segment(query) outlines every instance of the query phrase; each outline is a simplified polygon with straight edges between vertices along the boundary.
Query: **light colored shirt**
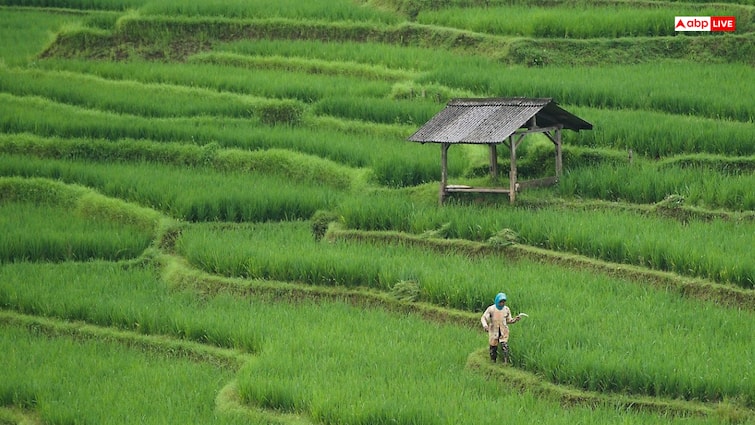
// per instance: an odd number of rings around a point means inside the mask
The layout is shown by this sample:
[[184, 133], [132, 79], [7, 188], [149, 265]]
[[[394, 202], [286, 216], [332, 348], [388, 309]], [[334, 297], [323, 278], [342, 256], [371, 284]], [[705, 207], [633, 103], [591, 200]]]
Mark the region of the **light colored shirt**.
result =
[[495, 305], [491, 305], [486, 309], [481, 318], [481, 322], [483, 327], [488, 329], [489, 338], [492, 345], [497, 345], [497, 342], [508, 342], [509, 334], [508, 324], [515, 322], [515, 320], [508, 306], [505, 306], [499, 311]]

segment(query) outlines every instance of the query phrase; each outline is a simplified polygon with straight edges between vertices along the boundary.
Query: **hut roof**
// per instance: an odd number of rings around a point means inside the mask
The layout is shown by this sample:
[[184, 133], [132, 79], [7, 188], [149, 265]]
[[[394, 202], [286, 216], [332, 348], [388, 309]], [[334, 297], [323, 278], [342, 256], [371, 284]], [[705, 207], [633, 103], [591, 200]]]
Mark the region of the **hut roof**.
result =
[[536, 128], [543, 128], [558, 126], [575, 131], [593, 128], [591, 124], [559, 107], [551, 98], [533, 98], [514, 97], [508, 98], [454, 99], [407, 140], [415, 142], [483, 144], [494, 144], [501, 143], [520, 128], [530, 129], [532, 124], [531, 118], [535, 117]]

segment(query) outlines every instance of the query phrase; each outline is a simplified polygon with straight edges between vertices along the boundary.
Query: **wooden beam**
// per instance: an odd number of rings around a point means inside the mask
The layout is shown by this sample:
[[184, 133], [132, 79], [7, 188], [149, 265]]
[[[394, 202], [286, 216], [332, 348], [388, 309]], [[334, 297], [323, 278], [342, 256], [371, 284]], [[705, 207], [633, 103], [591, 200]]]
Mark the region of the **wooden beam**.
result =
[[513, 141], [513, 136], [512, 134], [513, 145], [516, 147], [518, 147], [522, 142], [527, 133], [521, 134], [516, 133], [513, 135], [517, 135], [518, 137], [514, 140]]
[[497, 155], [496, 144], [489, 144], [489, 150], [490, 172], [491, 176], [494, 181], [497, 179], [498, 175], [497, 159]]
[[547, 133], [547, 132], [556, 130], [560, 128], [562, 128], [562, 126], [558, 125], [560, 126], [540, 127], [533, 128], [527, 129], [521, 129], [517, 130], [514, 134], [518, 134], [516, 135], [522, 134], [522, 135], [534, 133]]
[[508, 194], [510, 189], [499, 187], [482, 187], [460, 186], [450, 186], [447, 188], [447, 192], [468, 193], [485, 193]]

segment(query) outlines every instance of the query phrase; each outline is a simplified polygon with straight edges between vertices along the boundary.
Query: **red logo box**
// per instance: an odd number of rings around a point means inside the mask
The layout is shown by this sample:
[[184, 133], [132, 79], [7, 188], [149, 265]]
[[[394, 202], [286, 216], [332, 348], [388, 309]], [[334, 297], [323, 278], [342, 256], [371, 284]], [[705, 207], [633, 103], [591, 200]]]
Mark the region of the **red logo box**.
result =
[[710, 19], [711, 19], [710, 23], [711, 25], [710, 30], [715, 32], [717, 31], [734, 32], [736, 29], [736, 18], [733, 16], [711, 16]]

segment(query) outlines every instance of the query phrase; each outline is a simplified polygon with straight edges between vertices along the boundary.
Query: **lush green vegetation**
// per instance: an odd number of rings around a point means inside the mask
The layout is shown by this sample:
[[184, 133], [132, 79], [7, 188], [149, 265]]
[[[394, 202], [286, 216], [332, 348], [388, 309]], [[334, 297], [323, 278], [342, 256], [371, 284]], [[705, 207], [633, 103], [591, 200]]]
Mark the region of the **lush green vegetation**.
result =
[[[68, 423], [84, 421], [90, 423], [129, 423], [135, 420], [147, 424], [164, 424], [184, 421], [202, 423], [246, 423], [229, 416], [217, 421], [214, 406], [205, 401], [213, 399], [226, 380], [232, 378], [233, 373], [206, 362], [194, 362], [179, 355], [154, 355], [139, 348], [126, 349], [103, 338], [91, 338], [83, 341], [64, 336], [51, 336], [26, 328], [3, 323], [0, 327], [0, 346], [4, 352], [3, 379], [0, 385], [0, 403], [34, 409], [37, 420], [46, 423]], [[0, 423], [19, 423], [25, 420], [24, 414], [0, 411]]]
[[[226, 0], [190, 3], [171, 0], [0, 0], [0, 75], [0, 387], [0, 423], [492, 424], [503, 421], [552, 424], [734, 424], [755, 422], [754, 348], [755, 304], [755, 88], [752, 84], [755, 44], [753, 0], [728, 2], [428, 0]], [[594, 125], [593, 131], [564, 132], [564, 172], [556, 186], [522, 190], [513, 205], [499, 195], [456, 195], [438, 206], [439, 149], [405, 139], [455, 97], [547, 97]], [[512, 365], [491, 364], [478, 317], [499, 291], [508, 292], [511, 310], [530, 314], [511, 328]], [[488, 178], [489, 152], [485, 146], [459, 145], [449, 150], [449, 179], [453, 184], [507, 185], [508, 177]], [[531, 136], [517, 149], [519, 178], [525, 180], [554, 174], [553, 145], [546, 137]], [[675, 33], [674, 15], [731, 15], [738, 20], [735, 34]], [[498, 170], [509, 169], [509, 150], [498, 149]]]
[[[285, 178], [258, 173], [229, 173], [206, 171], [201, 168], [174, 168], [173, 173], [166, 169], [157, 170], [149, 163], [127, 166], [96, 164], [81, 162], [42, 161], [4, 157], [2, 162], [9, 175], [47, 177], [86, 184], [112, 196], [120, 197], [164, 212], [174, 217], [190, 221], [204, 221], [219, 220], [226, 221], [291, 220], [311, 217], [316, 210], [332, 208], [341, 195], [340, 191], [310, 183], [293, 184]], [[285, 186], [289, 189], [281, 192]]]
[[485, 241], [506, 229], [514, 229], [521, 242], [554, 250], [579, 253], [617, 263], [637, 264], [659, 270], [669, 270], [685, 275], [706, 277], [716, 281], [733, 283], [752, 289], [755, 278], [749, 247], [753, 236], [753, 222], [718, 219], [710, 222], [695, 220], [686, 222], [613, 209], [586, 208], [582, 210], [555, 208], [533, 210], [528, 208], [502, 209], [468, 206], [451, 209], [440, 209], [413, 203], [404, 196], [394, 196], [379, 204], [369, 203], [367, 197], [355, 196], [343, 202], [338, 210], [347, 226], [367, 230], [398, 230], [415, 233], [437, 230], [445, 237]]
[[[515, 305], [523, 311], [559, 311], [542, 319], [522, 337], [522, 367], [533, 367], [558, 381], [601, 391], [610, 390], [673, 396], [689, 391], [695, 392], [692, 398], [713, 399], [726, 392], [726, 396], [746, 395], [749, 377], [740, 371], [742, 388], [730, 379], [741, 364], [748, 363], [749, 336], [755, 331], [745, 329], [724, 333], [718, 331], [728, 323], [754, 323], [752, 313], [708, 306], [703, 308], [695, 301], [680, 302], [675, 294], [650, 292], [640, 286], [627, 286], [621, 281], [583, 271], [570, 272], [558, 267], [538, 266], [529, 261], [505, 262], [497, 255], [470, 258], [467, 253], [447, 253], [439, 265], [437, 252], [398, 245], [375, 246], [360, 242], [323, 243], [313, 240], [309, 227], [305, 223], [283, 224], [276, 223], [243, 227], [196, 226], [184, 231], [177, 243], [177, 252], [192, 263], [210, 273], [237, 277], [301, 282], [313, 285], [361, 286], [390, 292], [399, 282], [412, 281], [417, 287], [416, 300], [467, 311], [480, 311], [487, 307], [486, 294], [493, 292], [500, 283], [487, 276], [506, 276], [508, 290], [522, 295]], [[695, 371], [696, 382], [676, 382], [658, 386], [659, 376], [672, 376], [679, 367], [680, 356], [687, 362], [681, 369]], [[572, 342], [562, 342], [564, 319], [580, 334], [575, 341], [584, 355], [571, 358]], [[637, 351], [637, 344], [625, 338], [638, 330], [637, 317], [642, 317], [643, 339], [656, 342]], [[690, 333], [701, 335], [697, 349], [682, 356], [683, 341]], [[686, 336], [677, 335], [673, 330], [683, 323]], [[559, 287], [559, 282], [580, 282], [575, 286]], [[651, 362], [647, 359], [673, 359], [672, 363]], [[636, 305], [628, 307], [625, 300], [637, 300]], [[703, 321], [693, 320], [696, 315], [710, 318]], [[647, 235], [639, 238], [652, 243]], [[704, 381], [712, 382], [706, 391]], [[714, 352], [722, 356], [713, 361]]]
[[[451, 7], [438, 10], [422, 10], [417, 17], [417, 22], [428, 24], [459, 28], [489, 34], [552, 38], [582, 38], [654, 36], [674, 36], [674, 28], [668, 24], [671, 16], [734, 16], [745, 25], [750, 25], [752, 9], [733, 5], [726, 7], [718, 6], [682, 5], [676, 4], [642, 8], [633, 5], [606, 2], [586, 4], [571, 9], [524, 5], [510, 5], [487, 8]], [[504, 15], [508, 19], [499, 19]]]
[[[142, 232], [137, 229], [123, 228], [121, 224], [83, 217], [61, 215], [60, 209], [56, 207], [37, 206], [29, 203], [3, 203], [0, 207], [0, 228], [4, 234], [0, 257], [4, 262], [9, 261], [29, 259], [53, 261], [84, 261], [101, 256], [110, 260], [120, 260], [138, 257], [149, 244], [154, 235]], [[37, 235], [36, 239], [27, 238], [28, 234]], [[64, 233], [58, 230], [65, 229]]]

